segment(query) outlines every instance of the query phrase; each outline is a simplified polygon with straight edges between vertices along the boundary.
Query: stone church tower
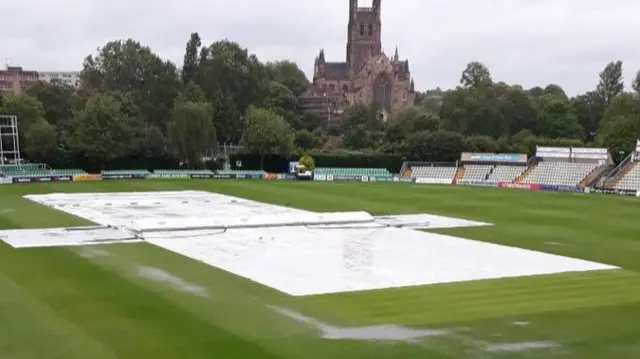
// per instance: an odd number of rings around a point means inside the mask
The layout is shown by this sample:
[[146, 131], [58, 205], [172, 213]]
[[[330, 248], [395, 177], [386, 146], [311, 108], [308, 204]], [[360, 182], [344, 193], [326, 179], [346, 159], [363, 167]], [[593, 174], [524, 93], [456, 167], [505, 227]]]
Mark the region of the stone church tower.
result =
[[321, 50], [315, 60], [313, 81], [311, 87], [299, 98], [302, 109], [314, 113], [329, 122], [338, 121], [344, 107], [357, 103], [373, 104], [379, 109], [384, 118], [404, 105], [413, 104], [415, 100], [414, 84], [410, 74], [408, 60], [400, 60], [397, 47], [391, 59], [382, 51], [381, 36], [381, 0], [373, 0], [372, 7], [358, 7], [358, 0], [349, 0], [349, 13], [345, 62], [326, 62], [324, 50]]

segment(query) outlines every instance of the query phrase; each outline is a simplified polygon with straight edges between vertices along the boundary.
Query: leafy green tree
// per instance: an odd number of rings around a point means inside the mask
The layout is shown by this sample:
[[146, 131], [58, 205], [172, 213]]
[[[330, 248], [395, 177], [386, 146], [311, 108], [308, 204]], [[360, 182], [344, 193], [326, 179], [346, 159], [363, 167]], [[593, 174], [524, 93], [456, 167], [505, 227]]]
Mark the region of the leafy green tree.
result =
[[59, 123], [64, 123], [69, 121], [73, 116], [72, 112], [77, 105], [77, 99], [75, 89], [61, 82], [55, 81], [49, 83], [45, 83], [41, 82], [28, 88], [26, 93], [39, 101], [43, 105], [44, 113], [44, 119], [49, 123], [55, 126]]
[[248, 108], [245, 118], [245, 129], [241, 141], [241, 143], [246, 151], [251, 154], [260, 155], [261, 160], [260, 162], [261, 168], [264, 168], [264, 158], [268, 155], [278, 155], [283, 157], [287, 157], [292, 153], [294, 146], [294, 134], [288, 123], [280, 116], [270, 109], [258, 108], [252, 106]]
[[485, 65], [479, 62], [475, 61], [467, 64], [467, 65], [461, 76], [460, 83], [464, 88], [471, 89], [476, 89], [482, 87], [489, 87], [493, 85], [493, 81], [489, 69]]
[[68, 139], [68, 146], [75, 154], [83, 156], [93, 164], [103, 166], [108, 162], [118, 159], [125, 158], [139, 152], [141, 145], [141, 125], [138, 119], [138, 109], [132, 98], [128, 95], [117, 92], [108, 92], [91, 96], [83, 109], [75, 113], [73, 121], [73, 132]]
[[285, 60], [274, 62], [266, 64], [271, 80], [275, 81], [285, 86], [296, 96], [301, 95], [309, 86], [309, 81], [304, 72], [300, 69], [296, 63]]
[[569, 98], [563, 88], [558, 85], [554, 84], [548, 84], [543, 91], [542, 95], [546, 95], [549, 94], [559, 98], [563, 100], [569, 100]]
[[141, 118], [147, 123], [155, 125], [159, 128], [164, 129], [170, 116], [174, 101], [179, 91], [180, 81], [175, 65], [162, 59], [148, 48], [133, 40], [129, 39], [125, 41], [111, 41], [98, 50], [97, 54], [88, 56], [84, 62], [84, 67], [81, 74], [82, 90], [87, 97], [93, 94], [114, 91], [129, 93], [139, 109]]
[[[640, 95], [640, 71], [638, 71], [635, 76], [632, 85], [632, 87], [636, 94]], [[1, 106], [1, 101], [0, 104]]]
[[506, 135], [511, 135], [519, 132], [525, 129], [534, 129], [536, 125], [538, 113], [535, 102], [529, 94], [523, 90], [512, 86], [499, 101], [497, 105], [501, 114], [504, 119], [504, 125], [501, 132]]
[[214, 146], [216, 142], [216, 137], [213, 116], [214, 112], [211, 104], [207, 102], [197, 102], [180, 99], [174, 104], [172, 115], [172, 120], [169, 124], [168, 129], [168, 142], [170, 146], [177, 154], [179, 158], [187, 163], [190, 168], [199, 168], [203, 164], [202, 159]]
[[25, 134], [25, 152], [29, 161], [36, 163], [47, 163], [51, 164], [55, 163], [58, 142], [56, 130], [52, 125], [43, 119], [39, 119], [35, 123], [30, 124]]
[[297, 148], [304, 149], [310, 149], [314, 147], [315, 141], [314, 137], [312, 133], [306, 130], [301, 130], [296, 132], [295, 137], [295, 145]]
[[284, 118], [294, 129], [301, 129], [303, 126], [298, 109], [297, 98], [293, 92], [283, 84], [273, 81], [271, 81], [268, 86], [268, 92], [264, 103], [264, 107], [273, 111]]
[[299, 160], [298, 162], [306, 168], [306, 170], [311, 171], [315, 170], [315, 162], [312, 156], [308, 155], [303, 155]]
[[557, 138], [564, 138], [577, 136], [580, 132], [580, 128], [576, 117], [569, 102], [563, 98], [550, 94], [544, 94], [539, 100], [539, 115], [535, 133], [542, 137]]
[[242, 135], [242, 116], [251, 105], [262, 105], [267, 93], [269, 78], [269, 72], [254, 54], [250, 54], [247, 50], [234, 42], [223, 40], [214, 43], [210, 46], [202, 49], [196, 79], [196, 83], [202, 88], [208, 99], [213, 105], [216, 112], [215, 116], [218, 136], [222, 141], [237, 143]]
[[622, 69], [622, 60], [608, 63], [599, 76], [600, 76], [600, 80], [596, 90], [607, 105], [611, 104], [614, 98], [623, 92], [624, 88]]
[[458, 133], [439, 130], [435, 132], [424, 131], [413, 134], [407, 139], [407, 144], [410, 160], [425, 161], [445, 161], [454, 162], [459, 159], [460, 154], [465, 148], [464, 137]]
[[575, 97], [571, 99], [572, 108], [582, 129], [582, 138], [588, 142], [593, 140], [602, 120], [606, 105], [603, 98], [596, 92], [592, 91]]
[[43, 105], [35, 98], [25, 93], [12, 93], [14, 92], [6, 94], [3, 100], [3, 105], [0, 109], [0, 115], [12, 115], [18, 117], [18, 138], [22, 144], [25, 140], [25, 134], [27, 130], [31, 125], [44, 119], [45, 113]]
[[422, 131], [435, 131], [441, 129], [442, 123], [438, 115], [424, 111], [423, 109], [417, 106], [407, 106], [402, 108], [393, 116], [391, 126], [398, 126], [403, 137], [405, 138], [414, 133]]
[[353, 149], [360, 149], [378, 147], [384, 139], [383, 126], [374, 107], [363, 104], [356, 104], [346, 108], [343, 114], [340, 127], [343, 138], [343, 143], [345, 147]]
[[635, 144], [640, 135], [640, 99], [630, 94], [622, 94], [614, 98], [611, 104], [604, 113], [604, 117], [597, 135], [597, 143], [601, 146], [607, 147], [618, 160], [622, 160], [623, 156], [628, 154], [635, 148]]
[[200, 49], [202, 45], [199, 33], [195, 32], [190, 35], [190, 39], [187, 43], [183, 62], [182, 73], [182, 80], [185, 85], [189, 83], [194, 80], [198, 70]]

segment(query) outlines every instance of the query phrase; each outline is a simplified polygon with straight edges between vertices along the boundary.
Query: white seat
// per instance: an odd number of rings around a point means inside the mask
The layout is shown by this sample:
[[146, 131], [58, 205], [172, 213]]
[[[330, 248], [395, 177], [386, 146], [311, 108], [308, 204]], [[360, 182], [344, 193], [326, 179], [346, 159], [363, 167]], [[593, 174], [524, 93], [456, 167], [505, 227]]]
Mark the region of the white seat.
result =
[[516, 180], [520, 176], [521, 176], [526, 169], [526, 166], [508, 165], [497, 165], [487, 179], [490, 181], [503, 182], [512, 182]]
[[523, 181], [523, 183], [534, 184], [560, 185], [569, 186], [577, 186], [590, 174], [600, 166], [598, 163], [557, 162], [549, 161], [543, 161], [536, 166]]
[[635, 190], [640, 190], [640, 166], [637, 161], [631, 165], [633, 166], [622, 178], [615, 186], [616, 189]]
[[412, 166], [412, 172], [411, 177], [416, 178], [444, 179], [453, 179], [455, 176], [457, 171], [457, 167], [426, 166]]

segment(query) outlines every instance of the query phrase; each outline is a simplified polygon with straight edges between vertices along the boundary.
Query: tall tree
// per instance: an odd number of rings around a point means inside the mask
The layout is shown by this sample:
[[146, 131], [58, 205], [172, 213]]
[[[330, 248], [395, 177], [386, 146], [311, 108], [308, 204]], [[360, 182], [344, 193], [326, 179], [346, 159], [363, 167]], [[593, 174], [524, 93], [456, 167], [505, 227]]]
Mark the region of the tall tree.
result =
[[242, 134], [242, 116], [250, 105], [262, 105], [267, 93], [268, 85], [268, 71], [255, 55], [250, 53], [238, 44], [227, 40], [215, 42], [207, 48], [202, 50], [196, 83], [201, 86], [209, 101], [213, 103], [214, 109], [223, 113], [215, 115], [219, 138], [224, 141], [237, 143]]
[[188, 163], [189, 168], [197, 168], [202, 166], [202, 159], [216, 143], [215, 128], [213, 124], [214, 120], [213, 116], [214, 112], [210, 103], [206, 102], [196, 102], [183, 99], [179, 99], [175, 104], [172, 114], [172, 120], [169, 124], [168, 129], [168, 141], [172, 149], [175, 150], [180, 159]]
[[640, 95], [640, 71], [638, 71], [635, 76], [634, 80], [633, 81], [632, 87], [636, 94]]
[[31, 125], [45, 119], [45, 111], [42, 103], [35, 98], [25, 93], [9, 93], [4, 96], [3, 105], [0, 109], [0, 115], [12, 115], [17, 117], [18, 121], [18, 136], [20, 143], [24, 143], [26, 131]]
[[30, 162], [47, 163], [51, 165], [55, 165], [57, 148], [58, 143], [56, 130], [52, 125], [43, 119], [42, 118], [29, 126], [25, 134], [25, 152]]
[[116, 91], [124, 93], [130, 93], [140, 112], [140, 116], [147, 123], [153, 124], [162, 129], [166, 129], [166, 123], [170, 117], [172, 107], [180, 86], [178, 74], [175, 65], [168, 61], [163, 60], [148, 48], [133, 40], [129, 39], [125, 41], [111, 41], [98, 50], [97, 54], [88, 56], [85, 60], [83, 70], [81, 74], [83, 93], [88, 94]]
[[540, 137], [559, 138], [573, 138], [579, 134], [580, 128], [576, 117], [569, 102], [563, 98], [552, 94], [544, 94], [539, 100], [539, 115], [536, 128], [536, 132]]
[[640, 138], [640, 99], [630, 94], [623, 94], [616, 97], [611, 104], [606, 110], [597, 137], [597, 143], [601, 146], [607, 147], [618, 160], [622, 160], [624, 156], [628, 155], [634, 149], [637, 139]]
[[287, 86], [275, 81], [271, 81], [268, 86], [267, 95], [264, 102], [264, 107], [272, 110], [282, 117], [295, 129], [301, 129], [303, 125], [300, 114], [298, 110], [298, 104], [296, 96]]
[[93, 95], [87, 102], [85, 107], [74, 115], [73, 126], [74, 130], [68, 141], [69, 148], [78, 155], [84, 156], [93, 165], [105, 166], [107, 162], [127, 157], [137, 153], [141, 147], [141, 128], [138, 118], [138, 109], [130, 95], [114, 92], [106, 93]]
[[542, 95], [550, 94], [559, 98], [565, 101], [569, 99], [569, 98], [564, 90], [561, 86], [554, 84], [548, 84], [544, 89]]
[[201, 40], [199, 35], [196, 31], [190, 35], [190, 39], [187, 43], [183, 62], [182, 73], [182, 80], [185, 85], [194, 80], [197, 72], [199, 61], [199, 56], [201, 45]]
[[608, 106], [612, 102], [614, 97], [617, 96], [623, 92], [624, 88], [622, 69], [622, 60], [608, 63], [599, 75], [600, 79], [599, 83], [597, 87], [597, 91], [603, 99]]
[[296, 63], [287, 60], [283, 60], [266, 64], [271, 79], [285, 86], [296, 96], [300, 95], [309, 87], [309, 82], [304, 72], [300, 69]]
[[61, 122], [68, 122], [72, 117], [72, 112], [77, 104], [75, 89], [61, 82], [55, 81], [51, 83], [47, 83], [41, 82], [27, 89], [26, 93], [35, 98], [42, 103], [44, 111], [44, 117], [46, 121], [54, 126]]
[[596, 91], [592, 91], [575, 97], [571, 99], [572, 108], [582, 129], [582, 139], [588, 142], [593, 141], [602, 120], [606, 105], [603, 98]]
[[294, 146], [294, 134], [288, 123], [280, 116], [271, 110], [262, 108], [257, 108], [252, 106], [248, 108], [245, 117], [245, 127], [241, 142], [245, 149], [248, 153], [260, 155], [261, 159], [260, 164], [264, 169], [264, 157], [268, 155], [279, 155], [283, 157], [287, 157], [292, 153]]
[[460, 83], [463, 87], [476, 89], [485, 86], [491, 86], [493, 82], [489, 69], [483, 64], [479, 62], [476, 61], [468, 63], [466, 67], [461, 76]]

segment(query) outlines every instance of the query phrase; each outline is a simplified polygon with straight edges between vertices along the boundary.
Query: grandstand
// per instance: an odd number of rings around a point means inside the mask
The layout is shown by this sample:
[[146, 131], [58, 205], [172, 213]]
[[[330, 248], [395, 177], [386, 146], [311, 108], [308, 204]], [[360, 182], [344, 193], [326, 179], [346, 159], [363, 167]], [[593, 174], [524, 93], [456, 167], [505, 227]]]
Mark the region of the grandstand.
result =
[[622, 190], [640, 190], [640, 166], [638, 162], [640, 161], [640, 140], [638, 140], [635, 150], [612, 171], [608, 175], [603, 181], [606, 187]]
[[368, 176], [366, 177], [385, 178], [392, 178], [393, 176], [391, 172], [384, 168], [340, 168], [320, 167], [315, 169], [314, 175], [322, 176], [345, 177], [361, 177]]
[[432, 183], [452, 183], [456, 175], [458, 168], [455, 164], [451, 165], [425, 164], [416, 163], [407, 165], [410, 171], [410, 177], [415, 178], [421, 182]]
[[544, 147], [538, 146], [536, 152], [536, 158], [538, 163], [533, 165], [519, 178], [519, 182], [529, 184], [559, 185], [576, 187], [581, 186], [583, 187], [598, 179], [602, 173], [612, 165], [613, 161], [609, 152], [606, 148], [572, 148]]
[[85, 170], [77, 169], [47, 169], [46, 165], [42, 164], [21, 164], [17, 165], [5, 165], [0, 167], [3, 174], [7, 177], [20, 177], [24, 178], [35, 177], [70, 176], [82, 174], [86, 174]]
[[527, 168], [527, 165], [496, 165], [491, 172], [487, 178], [488, 181], [501, 182], [513, 182], [524, 173]]
[[496, 182], [512, 182], [517, 178], [525, 171], [528, 159], [526, 154], [507, 154], [485, 153], [470, 153], [466, 152], [461, 154], [460, 162], [463, 162], [463, 167], [457, 176], [460, 183], [465, 183], [481, 181]]

